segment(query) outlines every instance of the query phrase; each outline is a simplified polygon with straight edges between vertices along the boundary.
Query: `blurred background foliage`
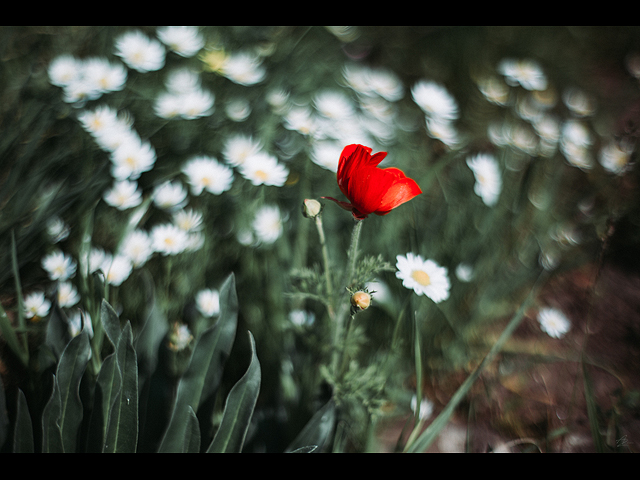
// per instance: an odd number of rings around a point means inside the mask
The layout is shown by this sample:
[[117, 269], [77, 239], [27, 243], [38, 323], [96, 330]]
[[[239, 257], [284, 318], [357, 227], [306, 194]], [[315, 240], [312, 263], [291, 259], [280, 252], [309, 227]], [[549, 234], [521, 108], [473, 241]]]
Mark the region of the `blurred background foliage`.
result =
[[[300, 213], [304, 198], [341, 197], [333, 172], [311, 161], [317, 139], [291, 129], [267, 100], [270, 91], [285, 91], [290, 105], [312, 105], [317, 94], [327, 89], [343, 91], [364, 112], [364, 105], [344, 81], [345, 65], [387, 69], [399, 77], [405, 94], [387, 107], [394, 112], [384, 134], [368, 135], [374, 152], [388, 151], [387, 165], [397, 166], [417, 181], [425, 193], [385, 217], [371, 216], [366, 220], [360, 245], [363, 254], [377, 256], [394, 266], [396, 256], [414, 252], [447, 267], [452, 285], [450, 299], [438, 305], [404, 288], [391, 268], [377, 274], [386, 291], [375, 296], [372, 308], [355, 318], [361, 368], [353, 374], [353, 408], [380, 415], [392, 405], [406, 413], [414, 386], [413, 316], [419, 317], [424, 376], [447, 378], [477, 362], [490, 346], [497, 331], [519, 306], [543, 269], [555, 277], [598, 262], [605, 239], [609, 239], [609, 257], [631, 272], [639, 266], [638, 168], [616, 175], [594, 160], [593, 168], [579, 168], [567, 161], [557, 147], [550, 155], [520, 148], [515, 137], [500, 144], [490, 133], [497, 123], [533, 129], [518, 107], [532, 93], [520, 87], [508, 87], [512, 99], [501, 105], [488, 101], [478, 87], [482, 78], [496, 75], [497, 64], [505, 58], [534, 59], [540, 64], [551, 86], [538, 96], [561, 121], [576, 117], [562, 100], [563, 92], [577, 88], [591, 98], [596, 109], [582, 118], [594, 134], [593, 155], [610, 140], [624, 140], [634, 148], [629, 164], [634, 164], [640, 118], [640, 93], [635, 62], [640, 52], [640, 29], [634, 27], [237, 27], [202, 27], [206, 51], [258, 51], [267, 75], [256, 85], [241, 85], [208, 68], [199, 55], [186, 58], [168, 52], [163, 69], [142, 73], [129, 69], [126, 87], [87, 103], [86, 108], [104, 104], [129, 113], [140, 136], [151, 141], [159, 157], [154, 169], [141, 175], [139, 185], [146, 194], [159, 183], [178, 174], [186, 157], [208, 154], [222, 160], [225, 141], [236, 132], [251, 135], [290, 169], [288, 179], [282, 187], [254, 186], [236, 174], [232, 189], [220, 195], [190, 196], [189, 205], [204, 214], [206, 239], [201, 249], [172, 257], [154, 256], [111, 294], [110, 301], [135, 330], [148, 315], [150, 290], [156, 291], [166, 322], [182, 321], [197, 330], [196, 292], [203, 288], [218, 288], [231, 272], [235, 275], [239, 304], [238, 331], [251, 330], [262, 369], [262, 385], [247, 449], [255, 451], [283, 451], [327, 399], [318, 367], [328, 350], [324, 305], [292, 295], [297, 271], [322, 265], [321, 251], [314, 225]], [[0, 299], [7, 313], [15, 311], [17, 303], [11, 256], [11, 231], [14, 235], [22, 291], [49, 290], [50, 282], [39, 261], [54, 248], [47, 234], [47, 221], [57, 215], [71, 227], [70, 236], [57, 246], [77, 257], [88, 222], [93, 222], [91, 242], [113, 251], [130, 216], [100, 200], [112, 182], [108, 158], [76, 119], [82, 107], [63, 101], [61, 89], [51, 84], [46, 68], [58, 55], [69, 54], [79, 58], [103, 56], [115, 61], [114, 40], [133, 27], [57, 27], [1, 27], [0, 34]], [[187, 66], [200, 73], [203, 86], [215, 94], [215, 112], [192, 120], [167, 120], [154, 114], [153, 103], [164, 86], [166, 71]], [[411, 86], [424, 79], [444, 85], [460, 106], [456, 128], [464, 140], [452, 147], [427, 132], [424, 114], [411, 98]], [[475, 153], [492, 153], [501, 162], [503, 187], [498, 204], [489, 208], [473, 191], [474, 176], [464, 160]], [[239, 243], [237, 234], [250, 225], [258, 206], [276, 203], [284, 214], [283, 233], [273, 245]], [[350, 214], [329, 203], [323, 210], [325, 233], [336, 272], [344, 266], [353, 222]], [[240, 334], [223, 375], [226, 392], [246, 370], [251, 346], [246, 336]], [[4, 348], [2, 376], [7, 386], [20, 385], [22, 370]], [[245, 99], [252, 111], [245, 120], [232, 120], [224, 108], [233, 99]], [[304, 309], [316, 319], [315, 325], [294, 325], [288, 315], [295, 309]], [[473, 281], [462, 281], [453, 274], [460, 263], [473, 265]], [[44, 334], [43, 323], [31, 325], [30, 348], [36, 349]], [[165, 212], [150, 208], [143, 221], [149, 226], [164, 220]], [[365, 421], [348, 448], [362, 449]], [[341, 145], [362, 142], [360, 134], [350, 140], [346, 132]], [[154, 38], [156, 27], [134, 27]], [[351, 427], [356, 431], [360, 413], [353, 413]]]

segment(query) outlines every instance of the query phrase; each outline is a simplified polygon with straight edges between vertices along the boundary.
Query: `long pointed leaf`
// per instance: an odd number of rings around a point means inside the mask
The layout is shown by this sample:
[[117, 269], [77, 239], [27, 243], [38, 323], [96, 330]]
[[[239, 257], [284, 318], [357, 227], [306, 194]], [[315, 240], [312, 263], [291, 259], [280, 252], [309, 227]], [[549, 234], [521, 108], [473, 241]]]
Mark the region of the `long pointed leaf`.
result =
[[333, 431], [336, 413], [336, 407], [333, 400], [329, 400], [321, 409], [316, 412], [298, 435], [285, 451], [286, 453], [301, 452], [321, 452], [327, 440]]
[[252, 354], [251, 362], [245, 374], [234, 386], [228, 395], [223, 414], [221, 424], [209, 448], [207, 453], [241, 453], [260, 390], [261, 378], [261, 370], [255, 349], [255, 340], [249, 331]]
[[201, 438], [199, 424], [197, 417], [193, 410], [189, 405], [188, 410], [188, 421], [185, 438], [185, 442], [183, 448], [183, 453], [200, 453]]
[[58, 421], [60, 414], [61, 406], [60, 391], [56, 377], [53, 374], [52, 389], [52, 393], [43, 410], [42, 419], [42, 428], [43, 432], [42, 439], [42, 453], [64, 453], [61, 429]]
[[93, 405], [89, 429], [87, 450], [91, 453], [96, 453], [101, 452], [105, 442], [108, 425], [109, 414], [121, 389], [122, 379], [117, 364], [116, 353], [114, 352], [105, 358], [102, 364], [98, 375], [94, 392], [94, 396]]
[[13, 447], [13, 453], [34, 453], [34, 440], [32, 427], [32, 423], [25, 395], [21, 389], [18, 389], [18, 394], [16, 414], [16, 420]]
[[179, 382], [172, 415], [159, 448], [160, 453], [176, 453], [182, 451], [188, 420], [188, 405], [196, 412], [201, 403], [217, 390], [222, 377], [223, 369], [234, 342], [237, 324], [237, 313], [238, 307], [234, 277], [232, 273], [224, 283], [220, 290], [220, 315], [215, 325], [202, 333], [196, 343], [189, 366]]
[[103, 298], [101, 306], [101, 321], [104, 329], [109, 339], [114, 347], [117, 346], [122, 332], [120, 325], [119, 317], [117, 313], [109, 303]]
[[133, 344], [131, 324], [127, 322], [117, 345], [116, 354], [117, 365], [121, 376], [121, 386], [110, 413], [105, 443], [103, 451], [113, 453], [134, 453], [137, 447], [138, 433], [138, 379], [136, 354]]

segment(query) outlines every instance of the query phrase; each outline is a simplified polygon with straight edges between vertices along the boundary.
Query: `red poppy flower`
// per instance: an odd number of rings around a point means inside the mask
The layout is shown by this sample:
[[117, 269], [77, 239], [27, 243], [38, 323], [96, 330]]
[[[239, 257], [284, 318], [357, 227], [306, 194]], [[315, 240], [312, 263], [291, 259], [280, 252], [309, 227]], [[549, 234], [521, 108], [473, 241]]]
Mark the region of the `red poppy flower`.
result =
[[372, 213], [379, 215], [386, 215], [393, 209], [422, 193], [421, 189], [413, 179], [407, 177], [400, 169], [391, 167], [383, 169], [376, 167], [386, 156], [387, 152], [381, 152], [371, 155], [372, 149], [366, 146], [354, 144], [346, 146], [342, 151], [337, 172], [338, 185], [343, 194], [349, 199], [350, 203], [338, 200], [331, 197], [322, 197], [333, 201], [343, 208], [350, 211], [356, 219], [363, 219]]

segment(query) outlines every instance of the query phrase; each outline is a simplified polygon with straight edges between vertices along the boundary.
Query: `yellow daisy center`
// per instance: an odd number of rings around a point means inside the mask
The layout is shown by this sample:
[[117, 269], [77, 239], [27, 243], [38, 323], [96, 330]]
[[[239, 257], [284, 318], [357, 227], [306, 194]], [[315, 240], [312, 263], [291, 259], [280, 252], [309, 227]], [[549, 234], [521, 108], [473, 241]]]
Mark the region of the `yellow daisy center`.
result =
[[428, 274], [422, 270], [414, 270], [411, 274], [411, 276], [416, 282], [425, 287], [431, 284], [431, 282], [430, 278]]
[[263, 181], [267, 180], [268, 179], [268, 175], [265, 171], [259, 170], [258, 169], [255, 173], [256, 177]]

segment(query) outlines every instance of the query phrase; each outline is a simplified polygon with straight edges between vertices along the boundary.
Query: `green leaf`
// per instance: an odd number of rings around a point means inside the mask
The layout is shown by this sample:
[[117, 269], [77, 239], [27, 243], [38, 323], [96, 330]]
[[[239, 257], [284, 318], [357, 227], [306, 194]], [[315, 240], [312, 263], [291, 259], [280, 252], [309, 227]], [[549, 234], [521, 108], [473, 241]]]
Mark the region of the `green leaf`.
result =
[[200, 453], [201, 438], [199, 424], [197, 417], [193, 410], [189, 405], [188, 410], [188, 421], [185, 438], [185, 442], [183, 448], [183, 453]]
[[116, 395], [110, 412], [105, 443], [103, 453], [135, 453], [137, 447], [138, 433], [138, 378], [136, 352], [133, 346], [133, 336], [130, 322], [127, 322], [122, 332], [116, 348], [116, 362], [121, 379], [120, 389]]
[[185, 440], [188, 417], [188, 405], [197, 413], [200, 404], [216, 391], [221, 381], [224, 365], [233, 345], [237, 324], [237, 313], [238, 307], [234, 277], [232, 273], [225, 281], [220, 290], [220, 315], [215, 325], [204, 331], [196, 343], [189, 366], [178, 384], [172, 415], [159, 448], [160, 453], [177, 453], [182, 451]]
[[301, 451], [316, 451], [321, 452], [327, 440], [331, 435], [333, 431], [336, 415], [336, 407], [333, 400], [329, 400], [321, 409], [317, 411], [294, 440], [286, 449], [284, 453], [291, 453]]
[[108, 338], [114, 347], [117, 346], [122, 332], [120, 325], [119, 317], [117, 313], [109, 303], [103, 298], [101, 305], [101, 321]]
[[83, 330], [71, 340], [63, 352], [59, 362], [56, 374], [56, 383], [59, 387], [60, 397], [60, 413], [58, 421], [62, 436], [64, 452], [75, 452], [78, 432], [83, 416], [83, 406], [79, 394], [80, 383], [90, 356], [90, 346], [87, 331]]
[[69, 343], [71, 339], [67, 322], [63, 319], [60, 307], [55, 303], [51, 309], [51, 313], [47, 322], [45, 341], [44, 343], [50, 350], [56, 360], [59, 360], [64, 350]]
[[19, 358], [23, 365], [27, 365], [29, 356], [19, 341], [15, 332], [2, 305], [0, 305], [0, 333], [13, 353]]
[[42, 441], [42, 453], [64, 453], [61, 429], [58, 420], [60, 415], [61, 405], [60, 391], [57, 380], [55, 375], [53, 375], [53, 386], [51, 395], [43, 410], [42, 421], [43, 438]]
[[58, 364], [54, 378], [52, 395], [46, 405], [43, 414], [43, 452], [76, 452], [77, 433], [83, 418], [83, 408], [79, 393], [79, 388], [82, 377], [89, 359], [90, 351], [88, 335], [84, 330], [71, 340], [63, 351]]
[[260, 390], [261, 378], [261, 371], [260, 364], [256, 355], [254, 338], [249, 331], [252, 354], [251, 362], [245, 374], [234, 386], [228, 395], [223, 413], [221, 424], [207, 452], [212, 453], [241, 453]]
[[16, 453], [34, 453], [34, 448], [33, 427], [25, 395], [21, 389], [18, 389], [18, 393], [16, 413], [16, 420], [14, 433], [13, 452]]
[[101, 366], [96, 382], [94, 393], [93, 407], [89, 427], [87, 450], [92, 453], [96, 453], [101, 452], [105, 442], [108, 424], [109, 414], [121, 389], [122, 379], [117, 363], [116, 353], [114, 352], [106, 357]]

